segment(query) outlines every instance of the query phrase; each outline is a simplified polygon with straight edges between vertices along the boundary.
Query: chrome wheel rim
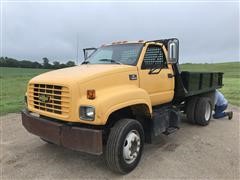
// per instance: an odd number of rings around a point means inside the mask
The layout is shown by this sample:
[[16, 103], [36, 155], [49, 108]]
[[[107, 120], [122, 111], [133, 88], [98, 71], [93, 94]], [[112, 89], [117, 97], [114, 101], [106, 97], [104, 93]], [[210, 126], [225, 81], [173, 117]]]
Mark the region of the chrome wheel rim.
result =
[[205, 120], [208, 121], [210, 120], [211, 112], [211, 106], [208, 102], [206, 105], [205, 116]]
[[127, 135], [124, 141], [123, 148], [123, 155], [124, 161], [128, 164], [132, 163], [138, 156], [139, 155], [141, 142], [140, 141], [140, 137], [139, 133], [135, 130], [131, 130]]

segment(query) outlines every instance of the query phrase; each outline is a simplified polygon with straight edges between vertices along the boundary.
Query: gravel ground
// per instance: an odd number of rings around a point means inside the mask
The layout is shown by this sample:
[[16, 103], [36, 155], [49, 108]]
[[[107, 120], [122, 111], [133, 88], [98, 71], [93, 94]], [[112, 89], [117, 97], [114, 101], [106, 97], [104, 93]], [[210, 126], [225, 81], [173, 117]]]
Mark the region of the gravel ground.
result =
[[73, 151], [54, 145], [48, 144], [42, 141], [37, 137], [28, 133], [21, 124], [20, 114], [10, 114], [1, 117], [1, 154], [0, 158], [1, 168], [1, 179], [95, 179], [110, 179], [117, 178], [142, 179], [179, 178], [194, 179], [199, 178], [204, 179], [208, 178], [213, 179], [240, 179], [239, 164], [240, 159], [239, 144], [240, 140], [239, 131], [240, 109], [234, 106], [229, 106], [234, 112], [234, 118], [230, 121], [226, 119], [214, 120], [206, 127], [202, 127], [188, 124], [184, 122], [181, 125], [181, 129], [176, 133], [169, 136], [163, 136], [158, 139], [152, 145], [145, 145], [143, 156], [137, 168], [132, 172], [124, 176], [112, 173], [105, 165], [103, 156], [95, 156]]

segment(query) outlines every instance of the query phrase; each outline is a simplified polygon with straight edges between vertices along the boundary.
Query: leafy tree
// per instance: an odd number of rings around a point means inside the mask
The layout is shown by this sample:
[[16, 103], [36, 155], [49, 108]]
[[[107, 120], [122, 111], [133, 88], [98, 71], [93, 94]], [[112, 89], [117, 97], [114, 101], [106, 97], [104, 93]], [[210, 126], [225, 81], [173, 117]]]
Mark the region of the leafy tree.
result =
[[60, 64], [60, 68], [66, 68], [67, 67], [66, 64]]
[[36, 62], [29, 61], [27, 60], [19, 61], [15, 59], [6, 57], [4, 58], [5, 57], [1, 57], [0, 60], [0, 67], [14, 67], [29, 68], [42, 68], [42, 65], [40, 63]]
[[16, 60], [16, 59], [5, 57], [3, 60], [3, 66], [6, 67], [21, 67], [19, 65], [19, 61]]
[[60, 67], [60, 63], [58, 61], [54, 61], [53, 64], [53, 68], [55, 69], [59, 69]]
[[0, 59], [0, 67], [6, 67], [6, 61], [2, 56]]
[[51, 69], [49, 68], [56, 69], [70, 67], [75, 66], [75, 65], [74, 61], [68, 61], [66, 64], [58, 62], [59, 61], [54, 61], [52, 66], [51, 63], [50, 65], [48, 58], [44, 57], [43, 59], [42, 57], [43, 63], [44, 64], [41, 64], [35, 61], [35, 62], [30, 61], [26, 60], [19, 61], [13, 58], [4, 57], [0, 57], [0, 67], [11, 67], [28, 68], [44, 68]]
[[75, 66], [75, 62], [73, 61], [68, 61], [66, 64], [67, 67], [70, 67]]
[[50, 66], [48, 58], [44, 57], [43, 59], [42, 57], [43, 63], [43, 68], [47, 69], [51, 68], [51, 64]]
[[32, 68], [42, 68], [42, 65], [39, 63], [35, 61], [35, 62], [32, 63]]
[[33, 62], [25, 60], [21, 61], [18, 61], [19, 65], [19, 67], [26, 68], [33, 68]]

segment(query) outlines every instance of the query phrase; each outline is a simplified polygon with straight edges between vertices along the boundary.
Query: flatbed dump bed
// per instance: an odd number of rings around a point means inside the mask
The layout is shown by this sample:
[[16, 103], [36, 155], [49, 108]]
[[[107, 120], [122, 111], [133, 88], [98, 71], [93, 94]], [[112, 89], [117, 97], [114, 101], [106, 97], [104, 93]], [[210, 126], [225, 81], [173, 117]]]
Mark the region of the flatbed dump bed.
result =
[[216, 89], [221, 88], [223, 85], [222, 81], [223, 75], [223, 73], [221, 72], [194, 72], [184, 71], [182, 72], [181, 73], [181, 77], [183, 81], [183, 84], [187, 92], [186, 95], [186, 97], [200, 94], [208, 92], [213, 91]]

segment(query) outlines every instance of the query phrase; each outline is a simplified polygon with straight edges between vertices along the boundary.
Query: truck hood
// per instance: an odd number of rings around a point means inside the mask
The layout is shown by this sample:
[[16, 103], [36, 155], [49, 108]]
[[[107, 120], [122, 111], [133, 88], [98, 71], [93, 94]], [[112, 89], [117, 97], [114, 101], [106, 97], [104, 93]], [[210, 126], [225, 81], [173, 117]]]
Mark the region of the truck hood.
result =
[[100, 76], [109, 75], [114, 73], [118, 73], [122, 72], [138, 70], [136, 66], [123, 65], [99, 64], [93, 65], [89, 64], [91, 65], [83, 65], [67, 68], [52, 71], [44, 73], [35, 77], [30, 80], [30, 83], [44, 83], [49, 84], [47, 83], [54, 84], [60, 84], [58, 85], [64, 84], [68, 84], [73, 82], [82, 83], [80, 82], [85, 82]]

